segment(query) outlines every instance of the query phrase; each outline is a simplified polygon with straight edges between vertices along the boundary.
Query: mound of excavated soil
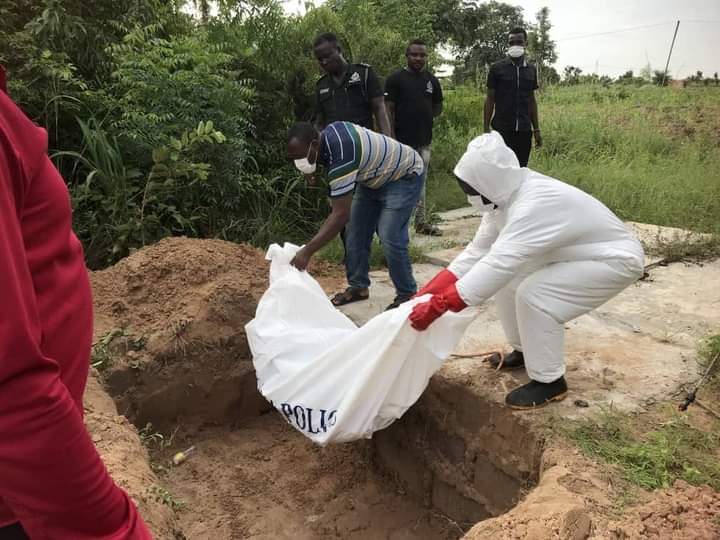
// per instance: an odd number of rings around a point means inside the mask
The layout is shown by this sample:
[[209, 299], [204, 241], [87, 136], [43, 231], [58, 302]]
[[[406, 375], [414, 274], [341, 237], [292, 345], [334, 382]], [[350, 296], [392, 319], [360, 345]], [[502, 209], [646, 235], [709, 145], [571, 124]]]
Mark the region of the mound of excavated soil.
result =
[[[218, 240], [167, 238], [154, 245], [141, 249], [112, 267], [91, 275], [94, 294], [96, 347], [94, 358], [120, 411], [141, 427], [149, 421], [158, 428], [169, 428], [179, 420], [196, 417], [212, 422], [258, 415], [267, 405], [256, 390], [256, 381], [244, 329], [245, 324], [254, 317], [257, 302], [267, 287], [268, 264], [261, 251], [251, 247]], [[112, 332], [117, 335], [106, 347], [103, 338]]]
[[[122, 327], [134, 335], [142, 334], [148, 341], [148, 345], [159, 346], [158, 338], [166, 336], [185, 320], [185, 331], [198, 339], [214, 341], [217, 330], [225, 330], [229, 323], [253, 316], [257, 301], [267, 287], [268, 264], [261, 251], [253, 247], [217, 240], [180, 238], [165, 238], [155, 244], [137, 251], [108, 269], [92, 273], [91, 278], [94, 296], [96, 332], [97, 337], [116, 327]], [[211, 333], [201, 323], [220, 323]]]

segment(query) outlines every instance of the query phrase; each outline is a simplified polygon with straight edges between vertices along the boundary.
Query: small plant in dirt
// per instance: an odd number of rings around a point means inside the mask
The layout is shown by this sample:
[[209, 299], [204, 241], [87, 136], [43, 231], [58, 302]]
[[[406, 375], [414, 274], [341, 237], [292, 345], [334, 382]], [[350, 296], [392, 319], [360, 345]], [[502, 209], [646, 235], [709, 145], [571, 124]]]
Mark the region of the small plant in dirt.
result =
[[151, 423], [147, 423], [143, 428], [138, 431], [138, 433], [141, 443], [148, 448], [153, 447], [157, 447], [164, 448], [165, 439], [163, 435], [158, 432], [154, 432]]
[[138, 337], [133, 337], [131, 333], [126, 329], [122, 328], [114, 328], [106, 333], [96, 342], [92, 345], [91, 362], [91, 366], [102, 371], [112, 365], [113, 358], [116, 353], [125, 354], [129, 351], [139, 351], [144, 349], [146, 345], [146, 339], [144, 336]]
[[190, 319], [181, 318], [172, 322], [170, 327], [171, 333], [171, 337], [174, 352], [179, 353], [184, 356], [190, 343], [188, 339], [185, 336], [186, 333], [193, 321]]
[[709, 431], [702, 431], [691, 425], [686, 417], [668, 409], [668, 419], [660, 423], [657, 429], [648, 430], [648, 420], [641, 415], [625, 415], [608, 409], [598, 420], [587, 420], [576, 423], [566, 430], [567, 435], [587, 454], [619, 467], [626, 481], [645, 489], [669, 488], [677, 478], [695, 485], [707, 484], [716, 489], [720, 488], [720, 461], [716, 454], [720, 441], [720, 423], [716, 423]]
[[656, 246], [648, 251], [662, 257], [662, 262], [667, 264], [674, 262], [682, 261], [698, 263], [720, 257], [720, 235], [715, 234], [711, 235], [698, 236], [697, 234], [688, 233], [686, 234], [677, 236], [671, 239], [663, 239], [658, 236]]
[[168, 437], [159, 432], [153, 430], [152, 423], [148, 422], [143, 428], [138, 431], [138, 433], [141, 443], [150, 450], [159, 450], [161, 451], [171, 446], [178, 428]]
[[111, 345], [114, 339], [120, 336], [125, 336], [127, 335], [124, 329], [118, 328], [114, 328], [101, 337], [92, 347], [91, 358], [91, 366], [100, 370], [106, 369], [112, 362], [112, 356]]
[[621, 519], [624, 515], [628, 507], [632, 506], [637, 503], [639, 499], [637, 487], [625, 482], [624, 481], [613, 501], [610, 511], [610, 517], [613, 519]]
[[159, 502], [169, 507], [174, 511], [178, 511], [184, 508], [185, 504], [183, 501], [177, 500], [173, 497], [167, 489], [157, 485], [152, 485], [147, 489], [147, 493], [150, 498], [156, 502]]

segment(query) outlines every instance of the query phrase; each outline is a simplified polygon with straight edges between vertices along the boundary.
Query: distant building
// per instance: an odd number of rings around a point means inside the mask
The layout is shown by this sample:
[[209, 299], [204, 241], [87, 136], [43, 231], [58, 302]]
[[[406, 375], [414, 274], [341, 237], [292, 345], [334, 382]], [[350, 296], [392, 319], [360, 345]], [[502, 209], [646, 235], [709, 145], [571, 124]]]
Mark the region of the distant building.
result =
[[685, 88], [687, 85], [687, 81], [686, 79], [682, 79], [676, 80], [677, 79], [673, 79], [669, 81], [669, 86], [672, 88]]

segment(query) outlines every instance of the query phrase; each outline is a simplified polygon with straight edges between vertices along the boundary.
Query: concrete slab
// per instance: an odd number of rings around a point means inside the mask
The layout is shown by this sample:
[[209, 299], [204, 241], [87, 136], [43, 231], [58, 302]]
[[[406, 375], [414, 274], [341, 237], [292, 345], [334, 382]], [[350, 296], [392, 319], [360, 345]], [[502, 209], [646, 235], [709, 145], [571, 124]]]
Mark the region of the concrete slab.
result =
[[676, 241], [696, 241], [710, 237], [710, 235], [695, 232], [673, 227], [669, 227], [633, 222], [625, 222], [631, 228], [643, 245], [647, 251], [653, 251], [657, 249], [660, 244]]
[[[418, 241], [414, 239], [413, 243], [425, 249], [424, 259], [429, 263], [445, 267], [463, 250], [465, 246], [473, 237], [480, 223], [479, 216], [470, 215], [442, 223], [440, 227], [443, 231], [443, 242]], [[646, 264], [656, 263], [662, 259], [662, 255], [658, 252], [659, 246], [663, 243], [681, 240], [686, 241], [696, 241], [708, 236], [676, 228], [630, 222], [626, 222], [640, 240], [646, 251]]]
[[437, 215], [441, 221], [453, 221], [457, 220], [470, 218], [474, 217], [479, 219], [480, 215], [474, 207], [468, 205], [464, 207], [443, 212], [438, 213]]
[[[637, 283], [600, 308], [566, 325], [566, 357], [571, 398], [547, 410], [565, 417], [592, 415], [609, 405], [624, 410], [629, 410], [649, 402], [674, 398], [682, 387], [700, 376], [696, 353], [698, 341], [717, 329], [720, 322], [720, 259], [700, 266], [678, 263], [652, 268], [648, 279]], [[412, 242], [424, 250], [427, 263], [414, 265], [416, 280], [422, 286], [453, 259], [473, 237], [481, 219], [473, 208], [468, 207], [439, 214], [443, 238], [413, 236]], [[507, 391], [528, 380], [523, 370], [514, 374], [496, 373], [476, 358], [450, 358], [436, 376], [451, 384], [471, 384], [501, 403]], [[507, 347], [494, 304], [490, 301], [469, 328], [458, 348], [459, 353], [476, 353]], [[372, 285], [370, 301], [348, 305], [342, 310], [358, 324], [362, 324], [383, 310], [394, 298], [394, 290], [386, 271], [371, 272]], [[699, 240], [703, 235], [674, 228], [627, 222], [649, 251], [661, 243], [676, 240]], [[581, 409], [573, 404], [575, 399], [585, 400], [591, 407]], [[659, 260], [659, 256], [647, 256], [646, 264]]]
[[[395, 296], [395, 290], [389, 275], [386, 271], [370, 271], [370, 277], [371, 281], [370, 296], [369, 300], [357, 302], [338, 308], [344, 313], [354, 322], [359, 325], [363, 325], [369, 320], [383, 311], [393, 300]], [[430, 264], [415, 264], [413, 267], [414, 275], [419, 287], [423, 285], [431, 279], [441, 268]]]
[[411, 244], [421, 249], [426, 253], [458, 246], [465, 246], [473, 237], [480, 223], [480, 216], [475, 213], [464, 210], [474, 210], [470, 208], [466, 209], [462, 208], [462, 212], [458, 211], [453, 211], [440, 214], [440, 220], [437, 224], [438, 228], [442, 231], [443, 235], [439, 237], [427, 236], [416, 234], [412, 230], [411, 235]]
[[[593, 312], [568, 323], [566, 327], [565, 357], [567, 366], [566, 376], [570, 389], [568, 399], [545, 410], [549, 414], [570, 418], [599, 414], [603, 407], [612, 406], [619, 410], [632, 410], [648, 403], [668, 400], [676, 396], [681, 387], [697, 379], [700, 374], [694, 347], [688, 347], [656, 339], [651, 334], [633, 330], [633, 324], [624, 320], [621, 314]], [[502, 402], [506, 393], [529, 380], [524, 370], [512, 372], [496, 372], [478, 359], [451, 357], [436, 376], [447, 379], [470, 378], [483, 394]], [[458, 353], [465, 354], [503, 349], [509, 351], [492, 301], [469, 328], [458, 348]], [[573, 404], [579, 398], [589, 403], [589, 408], [579, 408]]]

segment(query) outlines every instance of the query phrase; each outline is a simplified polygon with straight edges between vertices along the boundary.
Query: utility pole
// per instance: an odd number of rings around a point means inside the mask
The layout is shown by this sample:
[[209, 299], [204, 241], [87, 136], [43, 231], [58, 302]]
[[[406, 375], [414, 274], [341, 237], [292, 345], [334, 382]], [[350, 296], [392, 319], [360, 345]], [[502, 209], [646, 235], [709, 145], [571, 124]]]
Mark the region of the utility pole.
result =
[[675, 29], [672, 41], [667, 60], [661, 84], [661, 86], [664, 86], [666, 81], [669, 64], [672, 52], [678, 31], [680, 22], [678, 19]]

